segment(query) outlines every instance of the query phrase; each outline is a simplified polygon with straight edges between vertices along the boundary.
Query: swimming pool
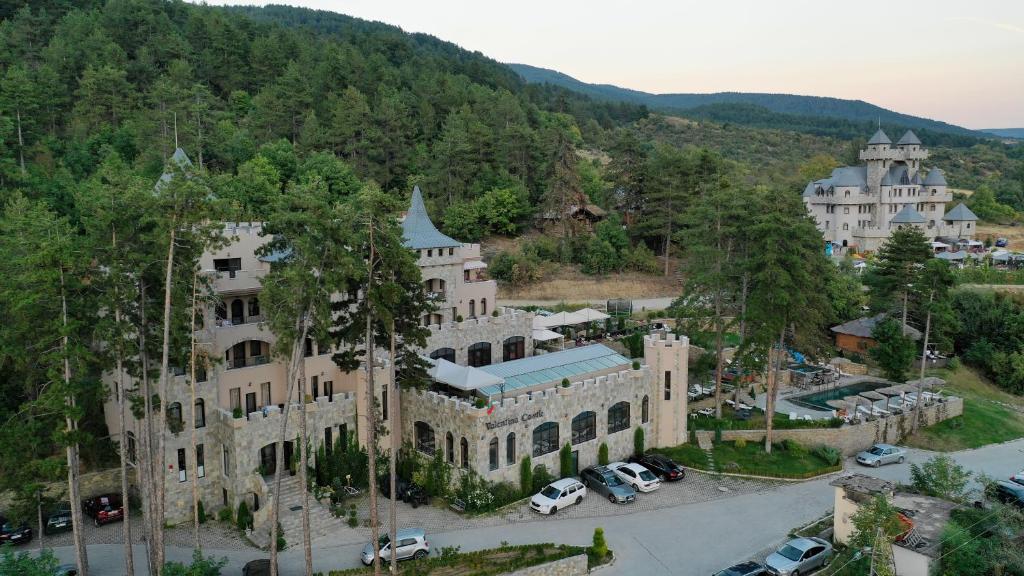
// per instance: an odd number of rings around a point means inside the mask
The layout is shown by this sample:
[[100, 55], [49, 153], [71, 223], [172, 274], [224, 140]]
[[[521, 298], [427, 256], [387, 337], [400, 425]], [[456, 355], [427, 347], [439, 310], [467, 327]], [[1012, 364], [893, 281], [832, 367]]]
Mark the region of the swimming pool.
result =
[[825, 410], [833, 410], [833, 408], [827, 404], [827, 401], [832, 400], [842, 399], [847, 396], [853, 396], [863, 392], [886, 386], [884, 383], [872, 382], [860, 382], [856, 383], [828, 389], [813, 393], [796, 397], [789, 398], [789, 401], [798, 404], [803, 404], [818, 408]]

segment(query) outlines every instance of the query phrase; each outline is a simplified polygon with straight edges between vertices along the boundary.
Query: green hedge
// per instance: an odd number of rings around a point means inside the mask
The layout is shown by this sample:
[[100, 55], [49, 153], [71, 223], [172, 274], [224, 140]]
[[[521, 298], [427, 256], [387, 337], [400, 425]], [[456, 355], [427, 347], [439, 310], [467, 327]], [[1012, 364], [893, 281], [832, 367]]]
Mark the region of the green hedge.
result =
[[[548, 544], [531, 544], [515, 546], [502, 546], [497, 548], [465, 553], [450, 554], [404, 563], [399, 566], [399, 573], [405, 576], [426, 576], [430, 575], [443, 576], [450, 574], [472, 574], [476, 576], [493, 576], [587, 553], [588, 548], [575, 546]], [[328, 576], [360, 576], [372, 572], [372, 567], [367, 567], [328, 572]]]

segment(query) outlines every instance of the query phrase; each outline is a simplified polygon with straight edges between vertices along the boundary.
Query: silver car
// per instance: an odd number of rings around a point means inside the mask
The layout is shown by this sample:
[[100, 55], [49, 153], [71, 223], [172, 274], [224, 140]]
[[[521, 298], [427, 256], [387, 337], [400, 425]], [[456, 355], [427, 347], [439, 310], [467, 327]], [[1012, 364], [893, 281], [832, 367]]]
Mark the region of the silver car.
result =
[[796, 538], [785, 544], [775, 552], [768, 556], [764, 563], [767, 573], [774, 576], [796, 576], [805, 575], [828, 564], [833, 554], [832, 544], [822, 539], [813, 537], [811, 538]]
[[636, 500], [636, 491], [605, 466], [592, 466], [583, 470], [580, 474], [581, 481], [587, 488], [604, 496], [612, 503], [628, 503]]
[[[397, 531], [396, 538], [398, 543], [397, 550], [397, 556], [398, 560], [425, 558], [429, 553], [429, 545], [422, 529], [402, 529]], [[392, 548], [388, 534], [383, 534], [379, 540], [381, 561], [390, 561]], [[374, 555], [373, 542], [365, 544], [361, 554], [361, 560], [364, 565], [368, 566], [373, 563]]]
[[885, 464], [898, 463], [903, 463], [906, 458], [906, 451], [899, 447], [887, 444], [875, 444], [869, 450], [858, 453], [855, 460], [860, 464], [874, 467], [878, 467]]

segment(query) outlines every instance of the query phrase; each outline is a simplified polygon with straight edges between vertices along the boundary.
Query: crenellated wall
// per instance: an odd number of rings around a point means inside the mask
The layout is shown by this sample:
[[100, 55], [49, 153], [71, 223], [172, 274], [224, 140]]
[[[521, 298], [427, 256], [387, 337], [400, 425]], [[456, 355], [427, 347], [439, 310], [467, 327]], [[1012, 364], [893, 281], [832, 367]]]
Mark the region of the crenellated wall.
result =
[[468, 364], [468, 347], [478, 342], [489, 342], [491, 346], [491, 363], [503, 362], [503, 346], [506, 339], [515, 336], [525, 337], [524, 347], [526, 356], [532, 355], [534, 349], [532, 335], [533, 313], [512, 308], [500, 307], [498, 316], [489, 315], [466, 319], [462, 322], [449, 322], [429, 326], [431, 332], [425, 351], [427, 355], [440, 348], [451, 348], [455, 350], [457, 364], [464, 365]]

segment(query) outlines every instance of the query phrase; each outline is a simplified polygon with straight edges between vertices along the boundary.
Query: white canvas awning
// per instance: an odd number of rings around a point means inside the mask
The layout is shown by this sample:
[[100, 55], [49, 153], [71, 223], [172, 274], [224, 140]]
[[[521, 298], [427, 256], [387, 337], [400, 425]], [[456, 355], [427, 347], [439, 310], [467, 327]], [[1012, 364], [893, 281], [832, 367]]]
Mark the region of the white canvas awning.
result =
[[487, 268], [487, 264], [481, 260], [469, 260], [464, 262], [463, 266], [464, 270], [468, 270], [479, 269]]
[[560, 312], [549, 316], [535, 318], [534, 327], [537, 328], [550, 328], [573, 325], [581, 323], [583, 321], [565, 312]]
[[934, 248], [947, 248], [947, 249], [951, 247], [950, 245], [945, 243], [936, 241], [932, 241], [931, 243], [931, 247]]
[[562, 339], [563, 335], [547, 329], [535, 329], [532, 330], [532, 336], [533, 340], [542, 342], [547, 341]]
[[498, 385], [504, 382], [503, 378], [488, 373], [473, 367], [457, 365], [444, 359], [440, 358], [435, 360], [435, 365], [428, 370], [428, 374], [436, 381], [464, 391], [473, 391], [486, 386]]
[[573, 315], [585, 322], [603, 321], [611, 316], [591, 308], [584, 308], [573, 313]]

